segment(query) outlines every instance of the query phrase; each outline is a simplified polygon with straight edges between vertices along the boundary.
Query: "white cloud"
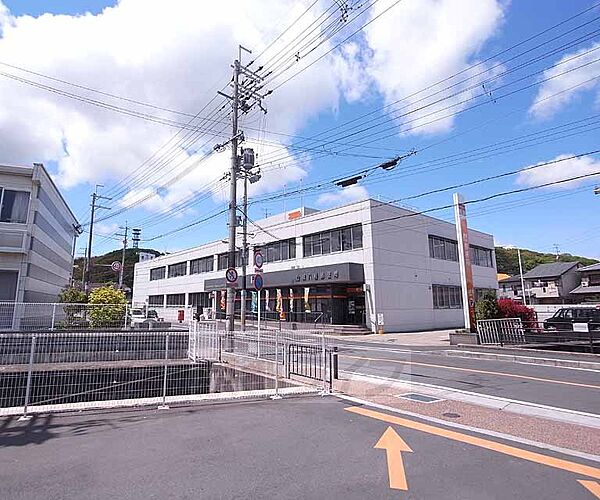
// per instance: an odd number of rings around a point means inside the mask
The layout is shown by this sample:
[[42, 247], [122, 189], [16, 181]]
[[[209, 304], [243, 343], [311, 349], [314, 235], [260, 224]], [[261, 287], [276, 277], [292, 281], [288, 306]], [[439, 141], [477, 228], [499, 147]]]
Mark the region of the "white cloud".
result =
[[332, 193], [326, 193], [319, 196], [316, 203], [322, 206], [333, 206], [346, 204], [365, 199], [369, 196], [366, 188], [359, 185], [352, 185]]
[[[600, 161], [590, 156], [586, 156], [563, 161], [523, 172], [521, 172], [517, 178], [517, 183], [521, 185], [532, 186], [545, 184], [583, 175], [591, 174], [595, 172], [600, 172]], [[569, 189], [589, 181], [590, 178], [583, 178], [583, 179], [567, 182], [548, 187], [548, 189]], [[556, 156], [552, 161], [560, 160], [574, 156], [570, 154]], [[535, 165], [538, 165], [547, 162], [542, 162]], [[596, 179], [596, 176], [591, 177]]]
[[[417, 92], [466, 68], [477, 62], [476, 55], [486, 41], [495, 34], [503, 19], [503, 8], [500, 2], [495, 0], [421, 0], [417, 1], [403, 1], [365, 29], [365, 41], [372, 55], [364, 67], [383, 96], [386, 104], [401, 101], [391, 109], [399, 110], [395, 115], [404, 130], [413, 129], [407, 133], [419, 134], [444, 132], [452, 128], [455, 118], [449, 117], [428, 123], [465, 107], [460, 101], [472, 96], [484, 94], [480, 85], [484, 80], [501, 71], [499, 67], [483, 75], [474, 76], [492, 66], [483, 64], [472, 70], [468, 70], [456, 78], [413, 96]], [[390, 2], [379, 2], [371, 9], [373, 18], [389, 7]], [[468, 77], [474, 77], [469, 82], [458, 85], [448, 90], [443, 89]], [[411, 113], [404, 117], [398, 115], [425, 105], [431, 105], [420, 111]], [[471, 86], [475, 88], [456, 97], [450, 95]], [[436, 96], [422, 100], [425, 96], [439, 91]], [[445, 111], [441, 109], [456, 103], [456, 107]], [[439, 99], [445, 99], [441, 104], [432, 104]]]
[[107, 236], [111, 236], [115, 234], [115, 233], [119, 231], [119, 223], [114, 223], [98, 222], [94, 227], [94, 233], [100, 235]]
[[[230, 66], [240, 43], [253, 49], [256, 55], [307, 7], [308, 2], [273, 0], [202, 2], [187, 0], [124, 0], [96, 15], [71, 16], [46, 14], [36, 18], [29, 16], [11, 17], [0, 0], [0, 60], [69, 81], [176, 110], [196, 113], [230, 77]], [[83, 183], [110, 182], [125, 177], [170, 138], [177, 130], [109, 111], [50, 93], [0, 77], [0, 136], [4, 139], [0, 161], [17, 164], [55, 161], [58, 165], [58, 181], [64, 189]], [[292, 134], [310, 118], [325, 110], [336, 110], [340, 96], [337, 79], [324, 60], [276, 91], [267, 101], [270, 129]], [[0, 70], [121, 106], [183, 122], [186, 118], [69, 87], [1, 66]], [[222, 170], [219, 161], [201, 165], [174, 190], [198, 190], [216, 177], [211, 168]], [[294, 180], [298, 172], [289, 169], [280, 171], [278, 180], [262, 182], [266, 186]], [[165, 181], [164, 168], [160, 176], [154, 175], [137, 190]], [[295, 28], [302, 29], [321, 13], [315, 8]], [[221, 137], [210, 138], [197, 154], [201, 154], [228, 135], [225, 130]], [[177, 152], [182, 161], [193, 161], [195, 152], [181, 147]], [[271, 50], [273, 54], [297, 34], [292, 31]], [[228, 121], [224, 116], [222, 128], [228, 129]]]
[[[554, 66], [543, 73], [542, 79], [554, 78], [542, 84], [530, 109], [530, 114], [539, 119], [546, 119], [551, 117], [574, 101], [576, 97], [591, 90], [597, 90], [596, 100], [600, 102], [600, 79], [589, 80], [600, 75], [600, 61], [593, 61], [599, 58], [600, 42], [591, 46], [566, 55]], [[561, 94], [551, 99], [545, 98], [560, 92]], [[594, 52], [583, 54], [591, 50]], [[581, 66], [583, 67], [573, 70]], [[584, 82], [588, 82], [580, 86]]]
[[[311, 4], [311, 0], [263, 0], [204, 2], [189, 0], [123, 0], [95, 15], [12, 16], [0, 0], [0, 60], [79, 84], [172, 109], [195, 113], [229, 80], [230, 66], [239, 42], [259, 53]], [[367, 27], [361, 35], [275, 91], [266, 103], [269, 110], [266, 128], [291, 135], [317, 116], [337, 111], [342, 96], [351, 103], [381, 94], [387, 104], [402, 97], [401, 106], [418, 104], [406, 96], [474, 63], [479, 49], [495, 33], [503, 18], [502, 6], [495, 0], [421, 0], [402, 2]], [[95, 107], [0, 77], [0, 136], [3, 140], [0, 161], [8, 163], [57, 162], [59, 184], [66, 189], [85, 183], [111, 184], [126, 177], [172, 136], [177, 130]], [[148, 209], [160, 212], [217, 180], [228, 169], [228, 153], [221, 153], [190, 169], [190, 173], [142, 204]], [[192, 147], [180, 147], [169, 154], [169, 167], [152, 172], [149, 165], [144, 170], [145, 180], [132, 188], [120, 205], [127, 206], [199, 160], [214, 144], [228, 135], [228, 121], [224, 119], [222, 137], [204, 138]], [[181, 122], [187, 118], [71, 88], [2, 66], [0, 71], [32, 79], [92, 98]], [[260, 182], [250, 187], [251, 194], [273, 190], [306, 176], [304, 169], [290, 166], [264, 175]], [[311, 9], [270, 51], [271, 55], [282, 49], [331, 5], [325, 2]], [[356, 28], [360, 20], [293, 67], [288, 74], [296, 72]], [[451, 129], [454, 120], [449, 118], [416, 130], [422, 133], [435, 133]], [[266, 136], [280, 146], [281, 165], [294, 158], [281, 136]], [[374, 4], [363, 20], [374, 18], [393, 2], [382, 0]], [[405, 119], [419, 118], [421, 124], [432, 119], [423, 117], [439, 106]], [[342, 196], [361, 196], [358, 187]], [[271, 61], [271, 65], [287, 66], [288, 61]], [[227, 193], [213, 192], [213, 198], [222, 199]], [[260, 152], [267, 156], [272, 150], [264, 146]], [[257, 135], [248, 128], [246, 136]]]

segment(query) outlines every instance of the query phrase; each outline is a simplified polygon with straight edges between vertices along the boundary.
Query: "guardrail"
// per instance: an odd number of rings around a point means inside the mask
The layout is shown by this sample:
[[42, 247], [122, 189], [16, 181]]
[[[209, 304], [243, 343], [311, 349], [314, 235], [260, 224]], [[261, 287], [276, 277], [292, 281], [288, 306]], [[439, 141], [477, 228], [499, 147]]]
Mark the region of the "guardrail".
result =
[[600, 352], [600, 323], [591, 322], [579, 324], [566, 323], [557, 328], [550, 326], [544, 322], [534, 321], [523, 321], [519, 318], [504, 318], [506, 319], [477, 320], [477, 327], [478, 339], [480, 344], [495, 345], [514, 345], [542, 349], [593, 353]]

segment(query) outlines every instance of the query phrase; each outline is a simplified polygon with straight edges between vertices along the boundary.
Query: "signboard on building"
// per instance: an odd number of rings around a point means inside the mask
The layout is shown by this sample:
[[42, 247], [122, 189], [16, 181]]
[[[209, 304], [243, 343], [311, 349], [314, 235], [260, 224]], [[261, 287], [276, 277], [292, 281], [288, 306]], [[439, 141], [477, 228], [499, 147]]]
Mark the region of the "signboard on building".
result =
[[472, 331], [475, 326], [475, 295], [469, 241], [466, 208], [461, 194], [455, 193], [453, 197], [455, 213], [455, 220], [458, 246], [463, 306], [465, 329]]

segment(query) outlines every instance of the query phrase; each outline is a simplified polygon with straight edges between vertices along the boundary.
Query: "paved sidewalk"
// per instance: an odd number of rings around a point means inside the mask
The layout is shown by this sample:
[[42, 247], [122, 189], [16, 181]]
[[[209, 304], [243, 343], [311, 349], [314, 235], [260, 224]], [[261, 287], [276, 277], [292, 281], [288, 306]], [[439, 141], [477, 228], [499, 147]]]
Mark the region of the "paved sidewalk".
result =
[[343, 341], [346, 340], [375, 343], [388, 343], [392, 345], [449, 347], [449, 333], [453, 333], [456, 329], [442, 330], [416, 332], [395, 333], [360, 335], [346, 335], [342, 337], [337, 336], [333, 338]]

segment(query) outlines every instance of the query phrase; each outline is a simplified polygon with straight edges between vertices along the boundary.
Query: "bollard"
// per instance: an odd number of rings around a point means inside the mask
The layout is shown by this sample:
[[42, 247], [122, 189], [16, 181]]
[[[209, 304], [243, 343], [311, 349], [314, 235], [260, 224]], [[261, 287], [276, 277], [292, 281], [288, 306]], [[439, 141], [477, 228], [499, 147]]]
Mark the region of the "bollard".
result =
[[167, 379], [168, 361], [169, 339], [169, 335], [167, 332], [165, 339], [165, 351], [164, 366], [163, 381], [162, 404], [157, 409], [169, 409], [169, 407], [166, 403]]
[[23, 415], [18, 420], [28, 420], [32, 417], [28, 413], [28, 408], [31, 391], [32, 373], [34, 358], [36, 340], [36, 336], [34, 334], [32, 337], [30, 352], [27, 380], [25, 399], [23, 411]]

